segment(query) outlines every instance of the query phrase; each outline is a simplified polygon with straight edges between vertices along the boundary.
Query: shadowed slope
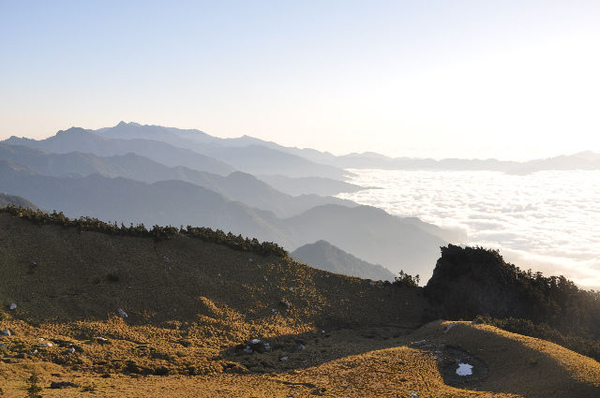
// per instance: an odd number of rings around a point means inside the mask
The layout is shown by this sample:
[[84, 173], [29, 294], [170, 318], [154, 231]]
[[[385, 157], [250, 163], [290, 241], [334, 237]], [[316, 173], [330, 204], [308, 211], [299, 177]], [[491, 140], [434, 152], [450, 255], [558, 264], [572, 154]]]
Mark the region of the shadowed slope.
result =
[[[198, 314], [210, 315], [205, 299], [236, 311], [246, 320], [275, 319], [280, 316], [300, 324], [319, 323], [340, 325], [403, 322], [412, 325], [418, 324], [424, 301], [415, 294], [410, 300], [404, 290], [392, 287], [379, 289], [362, 280], [329, 273], [295, 263], [288, 258], [268, 257], [232, 250], [222, 245], [204, 242], [181, 235], [165, 240], [111, 235], [52, 225], [40, 226], [4, 213], [0, 213], [0, 240], [2, 244], [0, 300], [5, 303], [18, 303], [18, 316], [38, 322], [54, 319], [62, 322], [83, 319], [104, 319], [117, 313], [117, 308], [122, 308], [128, 313], [130, 322], [163, 322], [169, 320], [194, 321]], [[410, 301], [417, 300], [420, 304], [408, 310], [403, 300], [390, 299], [399, 294]], [[381, 300], [391, 301], [388, 307], [366, 310]], [[365, 314], [357, 318], [354, 311]]]
[[[600, 363], [547, 342], [502, 331], [493, 327], [468, 323], [434, 322], [410, 334], [409, 328], [417, 326], [427, 306], [419, 288], [389, 286], [320, 271], [292, 261], [284, 254], [265, 256], [177, 234], [167, 239], [113, 235], [57, 225], [39, 225], [6, 213], [0, 213], [0, 299], [4, 304], [0, 312], [0, 385], [8, 396], [23, 394], [24, 382], [34, 371], [39, 373], [45, 397], [73, 397], [92, 392], [108, 397], [220, 396], [273, 397], [321, 395], [352, 397], [539, 397], [558, 396], [597, 397], [600, 390]], [[488, 370], [484, 377], [473, 381], [464, 378], [463, 388], [449, 386], [447, 367], [457, 365], [449, 352], [464, 351], [464, 358], [476, 357]], [[245, 343], [254, 337], [270, 343], [270, 348], [247, 352]], [[58, 390], [47, 389], [51, 381], [68, 381], [80, 386]], [[119, 307], [127, 312], [125, 319], [117, 317]]]

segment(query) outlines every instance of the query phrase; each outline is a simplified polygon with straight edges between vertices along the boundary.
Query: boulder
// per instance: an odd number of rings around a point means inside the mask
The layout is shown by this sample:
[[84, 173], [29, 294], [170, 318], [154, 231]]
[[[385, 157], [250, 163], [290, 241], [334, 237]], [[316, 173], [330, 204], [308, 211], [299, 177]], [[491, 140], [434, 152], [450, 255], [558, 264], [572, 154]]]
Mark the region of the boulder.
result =
[[121, 318], [126, 319], [128, 318], [128, 314], [121, 308], [118, 308], [117, 311], [118, 314]]

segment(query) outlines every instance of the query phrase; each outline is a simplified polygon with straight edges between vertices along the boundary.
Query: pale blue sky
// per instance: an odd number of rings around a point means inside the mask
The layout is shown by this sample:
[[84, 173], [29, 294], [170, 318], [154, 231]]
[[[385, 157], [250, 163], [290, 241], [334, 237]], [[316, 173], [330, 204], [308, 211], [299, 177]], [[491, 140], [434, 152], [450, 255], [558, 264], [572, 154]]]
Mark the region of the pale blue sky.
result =
[[224, 1], [57, 1], [0, 0], [0, 140], [12, 135], [42, 138], [72, 126], [99, 128], [125, 121], [199, 129], [219, 137], [234, 137], [246, 134], [291, 146], [310, 147], [340, 153], [371, 150], [394, 156], [524, 159], [600, 149], [600, 1], [484, 1], [332, 1]]

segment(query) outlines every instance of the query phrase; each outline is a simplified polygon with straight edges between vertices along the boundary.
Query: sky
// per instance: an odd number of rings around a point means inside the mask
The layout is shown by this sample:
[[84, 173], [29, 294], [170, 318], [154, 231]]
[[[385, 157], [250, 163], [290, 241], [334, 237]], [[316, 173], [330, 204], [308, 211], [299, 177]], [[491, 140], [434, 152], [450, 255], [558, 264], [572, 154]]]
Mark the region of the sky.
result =
[[310, 147], [338, 154], [371, 151], [391, 156], [485, 158], [524, 160], [600, 149], [600, 1], [506, 0], [501, 1], [303, 0], [135, 1], [90, 0], [62, 1], [0, 0], [0, 140], [13, 135], [41, 139], [73, 126], [94, 129], [116, 125], [119, 121], [197, 129], [218, 137], [252, 136], [289, 146]]

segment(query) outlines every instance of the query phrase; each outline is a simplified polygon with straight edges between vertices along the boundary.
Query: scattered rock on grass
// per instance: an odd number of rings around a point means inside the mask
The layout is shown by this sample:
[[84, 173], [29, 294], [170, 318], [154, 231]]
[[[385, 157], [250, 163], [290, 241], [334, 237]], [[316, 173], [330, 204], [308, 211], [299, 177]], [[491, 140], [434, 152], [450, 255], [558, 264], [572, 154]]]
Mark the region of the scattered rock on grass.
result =
[[457, 324], [454, 323], [452, 323], [448, 325], [445, 329], [443, 333], [446, 334]]
[[235, 347], [235, 352], [239, 354], [243, 352], [247, 354], [259, 353], [263, 353], [271, 350], [271, 344], [255, 338], [256, 339], [251, 339], [247, 341], [243, 344], [240, 344]]

